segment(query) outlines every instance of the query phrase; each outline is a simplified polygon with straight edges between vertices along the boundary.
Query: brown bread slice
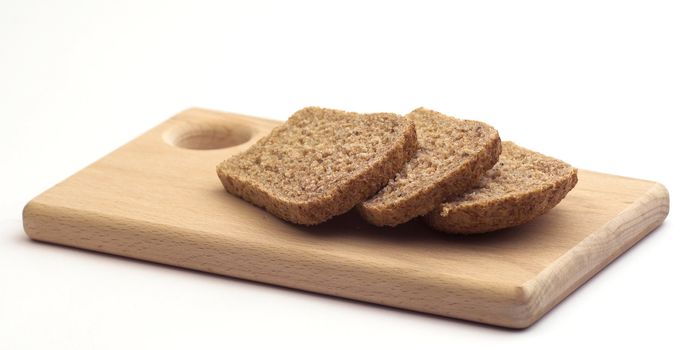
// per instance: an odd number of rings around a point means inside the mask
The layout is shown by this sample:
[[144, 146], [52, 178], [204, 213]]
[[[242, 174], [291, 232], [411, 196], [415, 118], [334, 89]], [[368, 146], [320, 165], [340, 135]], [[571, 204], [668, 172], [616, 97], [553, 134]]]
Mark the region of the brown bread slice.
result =
[[268, 135], [244, 152], [228, 159], [217, 166], [217, 174], [227, 191], [252, 203], [287, 221], [308, 225], [317, 224], [348, 211], [356, 205], [374, 194], [396, 174], [412, 156], [418, 146], [413, 122], [397, 115], [388, 113], [361, 114], [315, 107], [308, 107], [297, 112], [284, 124], [276, 128]]
[[521, 147], [511, 142], [503, 142], [503, 150], [499, 161], [493, 169], [489, 170], [479, 183], [476, 188], [439, 206], [425, 217], [425, 221], [432, 227], [445, 232], [467, 234], [488, 232], [525, 223], [543, 214], [558, 204], [577, 183], [577, 169], [561, 161]]
[[376, 195], [358, 206], [358, 210], [367, 221], [377, 226], [395, 226], [427, 213], [448, 198], [467, 191], [496, 163], [501, 151], [501, 142], [497, 131], [492, 127], [484, 123], [476, 121], [456, 119], [428, 109], [418, 108], [405, 117], [415, 123], [418, 137], [419, 148], [414, 156], [394, 179]]

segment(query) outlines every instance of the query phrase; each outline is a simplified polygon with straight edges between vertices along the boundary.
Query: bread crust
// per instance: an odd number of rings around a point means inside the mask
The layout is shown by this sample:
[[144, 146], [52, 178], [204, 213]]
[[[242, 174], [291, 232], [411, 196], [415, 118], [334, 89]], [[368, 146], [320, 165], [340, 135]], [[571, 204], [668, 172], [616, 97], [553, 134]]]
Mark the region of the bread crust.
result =
[[[559, 173], [548, 174], [552, 177], [547, 181], [533, 186], [527, 189], [520, 189], [492, 198], [486, 198], [482, 200], [450, 202], [439, 205], [436, 209], [424, 216], [424, 220], [430, 227], [447, 233], [464, 234], [472, 234], [488, 232], [519, 225], [528, 222], [545, 213], [557, 205], [578, 182], [577, 170], [561, 161], [518, 146], [510, 142], [503, 142], [504, 153], [512, 149], [516, 152], [522, 152], [531, 157], [550, 164], [554, 167], [560, 169]], [[517, 174], [519, 175], [530, 176], [531, 174]], [[499, 162], [503, 162], [503, 154]]]

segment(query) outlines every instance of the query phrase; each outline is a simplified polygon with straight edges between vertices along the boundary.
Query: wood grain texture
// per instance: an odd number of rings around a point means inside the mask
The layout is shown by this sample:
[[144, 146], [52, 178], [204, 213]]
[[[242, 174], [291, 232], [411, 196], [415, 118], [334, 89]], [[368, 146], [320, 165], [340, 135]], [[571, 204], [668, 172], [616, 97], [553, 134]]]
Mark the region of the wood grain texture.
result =
[[661, 223], [669, 211], [669, 193], [658, 183], [580, 170], [578, 184], [562, 203], [545, 215], [528, 224], [490, 234], [473, 236], [453, 236], [436, 233], [417, 220], [394, 228], [377, 228], [363, 222], [355, 211], [314, 227], [303, 227], [284, 222], [224, 191], [215, 173], [215, 164], [248, 147], [280, 122], [229, 113], [192, 109], [179, 114], [89, 166], [35, 198], [24, 208], [24, 229], [32, 239], [60, 244], [358, 300], [508, 327], [523, 328], [532, 324], [579, 286]]

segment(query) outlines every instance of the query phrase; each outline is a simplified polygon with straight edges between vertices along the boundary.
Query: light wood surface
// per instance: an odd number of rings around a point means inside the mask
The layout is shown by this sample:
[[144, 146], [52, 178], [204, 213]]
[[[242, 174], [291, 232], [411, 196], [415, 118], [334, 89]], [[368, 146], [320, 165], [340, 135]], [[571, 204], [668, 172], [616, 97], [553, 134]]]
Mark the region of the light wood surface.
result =
[[82, 248], [214, 273], [424, 312], [514, 328], [528, 327], [597, 272], [659, 225], [666, 218], [669, 208], [668, 191], [659, 183], [580, 170], [578, 185], [559, 206], [531, 223], [490, 234], [474, 236], [448, 236], [431, 230], [417, 220], [394, 228], [376, 228], [364, 223], [354, 211], [316, 227], [303, 227], [284, 222], [224, 191], [215, 173], [217, 163], [251, 145], [280, 122], [227, 113], [192, 109], [183, 112], [101, 159], [35, 198], [24, 208], [24, 229], [32, 239]]

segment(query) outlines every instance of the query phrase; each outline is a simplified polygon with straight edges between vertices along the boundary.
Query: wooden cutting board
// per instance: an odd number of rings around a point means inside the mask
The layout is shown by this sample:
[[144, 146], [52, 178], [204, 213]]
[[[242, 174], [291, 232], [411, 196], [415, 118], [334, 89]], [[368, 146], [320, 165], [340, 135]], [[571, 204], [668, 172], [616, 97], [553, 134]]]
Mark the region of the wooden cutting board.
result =
[[191, 109], [177, 115], [38, 196], [26, 205], [23, 213], [25, 232], [33, 239], [342, 297], [508, 327], [521, 328], [529, 326], [610, 262], [659, 225], [667, 217], [670, 196], [664, 186], [658, 183], [581, 170], [578, 184], [560, 205], [531, 223], [489, 234], [473, 236], [449, 236], [431, 230], [418, 220], [393, 228], [377, 228], [364, 223], [353, 211], [316, 227], [303, 227], [284, 222], [224, 191], [215, 173], [216, 163], [249, 147], [280, 122], [228, 113]]

